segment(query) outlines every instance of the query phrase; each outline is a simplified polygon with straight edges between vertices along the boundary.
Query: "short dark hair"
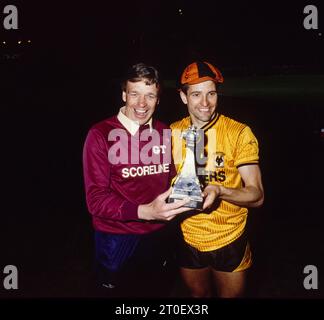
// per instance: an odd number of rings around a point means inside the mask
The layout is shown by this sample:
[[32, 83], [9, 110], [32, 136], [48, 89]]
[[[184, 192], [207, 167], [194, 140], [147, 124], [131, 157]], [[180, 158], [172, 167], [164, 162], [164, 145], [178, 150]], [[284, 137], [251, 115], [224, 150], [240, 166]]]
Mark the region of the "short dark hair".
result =
[[189, 88], [189, 85], [187, 84], [183, 84], [185, 85], [180, 85], [180, 87], [179, 91], [181, 91], [185, 93], [186, 95]]
[[122, 90], [125, 91], [126, 89], [127, 82], [137, 82], [142, 81], [144, 80], [146, 85], [151, 85], [155, 83], [160, 93], [160, 87], [161, 87], [158, 70], [152, 66], [147, 65], [143, 63], [137, 63], [129, 68], [122, 82], [121, 87], [122, 85]]

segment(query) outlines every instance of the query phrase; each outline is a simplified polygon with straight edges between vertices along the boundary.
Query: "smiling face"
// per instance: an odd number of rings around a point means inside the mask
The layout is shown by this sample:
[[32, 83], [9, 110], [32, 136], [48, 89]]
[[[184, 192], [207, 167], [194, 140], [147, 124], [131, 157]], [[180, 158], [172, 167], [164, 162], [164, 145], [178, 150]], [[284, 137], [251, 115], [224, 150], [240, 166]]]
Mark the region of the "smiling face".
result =
[[137, 82], [133, 82], [127, 81], [126, 87], [122, 94], [122, 98], [125, 103], [125, 115], [130, 119], [137, 122], [142, 125], [148, 122], [151, 118], [159, 101], [158, 96], [158, 88], [156, 84], [152, 84], [150, 85], [146, 84], [144, 79]]
[[217, 101], [217, 97], [216, 86], [214, 82], [209, 80], [193, 85], [189, 85], [188, 90], [186, 94], [182, 91], [180, 91], [180, 95], [182, 100], [184, 104], [187, 104], [192, 123], [198, 128], [200, 128], [210, 121], [214, 116], [216, 111]]

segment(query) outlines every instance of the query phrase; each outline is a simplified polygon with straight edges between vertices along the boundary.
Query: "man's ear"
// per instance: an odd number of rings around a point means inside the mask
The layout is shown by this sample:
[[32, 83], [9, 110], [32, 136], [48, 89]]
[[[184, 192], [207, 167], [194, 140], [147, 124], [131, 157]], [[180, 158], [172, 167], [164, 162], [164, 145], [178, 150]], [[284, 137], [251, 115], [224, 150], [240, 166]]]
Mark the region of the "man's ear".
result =
[[182, 91], [180, 91], [180, 95], [181, 99], [184, 104], [187, 104], [187, 98], [186, 94]]
[[122, 93], [122, 99], [125, 103], [126, 101], [126, 93], [124, 90]]

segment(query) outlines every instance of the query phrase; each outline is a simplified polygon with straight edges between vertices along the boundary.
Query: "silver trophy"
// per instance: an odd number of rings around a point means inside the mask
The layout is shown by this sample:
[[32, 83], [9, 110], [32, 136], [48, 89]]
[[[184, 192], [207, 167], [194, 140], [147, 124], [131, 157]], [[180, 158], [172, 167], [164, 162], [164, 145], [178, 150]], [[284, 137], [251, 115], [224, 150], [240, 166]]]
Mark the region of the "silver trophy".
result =
[[169, 203], [189, 197], [192, 200], [186, 204], [185, 207], [189, 207], [195, 209], [202, 209], [203, 203], [202, 191], [201, 189], [199, 180], [196, 173], [195, 156], [195, 146], [197, 139], [198, 134], [194, 124], [183, 133], [183, 137], [186, 141], [186, 155], [182, 167], [175, 180], [173, 185], [171, 194], [168, 199]]

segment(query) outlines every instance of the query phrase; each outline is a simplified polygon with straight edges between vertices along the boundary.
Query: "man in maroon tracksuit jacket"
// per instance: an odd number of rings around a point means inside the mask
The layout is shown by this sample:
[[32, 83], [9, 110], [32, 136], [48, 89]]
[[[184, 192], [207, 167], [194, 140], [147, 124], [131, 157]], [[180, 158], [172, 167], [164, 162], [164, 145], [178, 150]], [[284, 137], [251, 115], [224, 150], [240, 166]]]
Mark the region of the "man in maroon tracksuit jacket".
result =
[[159, 288], [154, 287], [162, 277], [160, 272], [165, 261], [165, 256], [163, 250], [168, 237], [164, 227], [167, 221], [179, 214], [190, 209], [183, 207], [187, 200], [168, 204], [164, 202], [170, 193], [169, 187], [171, 179], [175, 173], [171, 155], [171, 138], [169, 128], [158, 120], [152, 120], [152, 116], [159, 101], [160, 84], [157, 70], [150, 66], [140, 63], [131, 67], [122, 85], [122, 98], [125, 103], [117, 115], [96, 124], [90, 129], [84, 145], [83, 162], [87, 207], [91, 213], [95, 232], [97, 286], [105, 289], [109, 296], [149, 296], [154, 292], [159, 296]]

